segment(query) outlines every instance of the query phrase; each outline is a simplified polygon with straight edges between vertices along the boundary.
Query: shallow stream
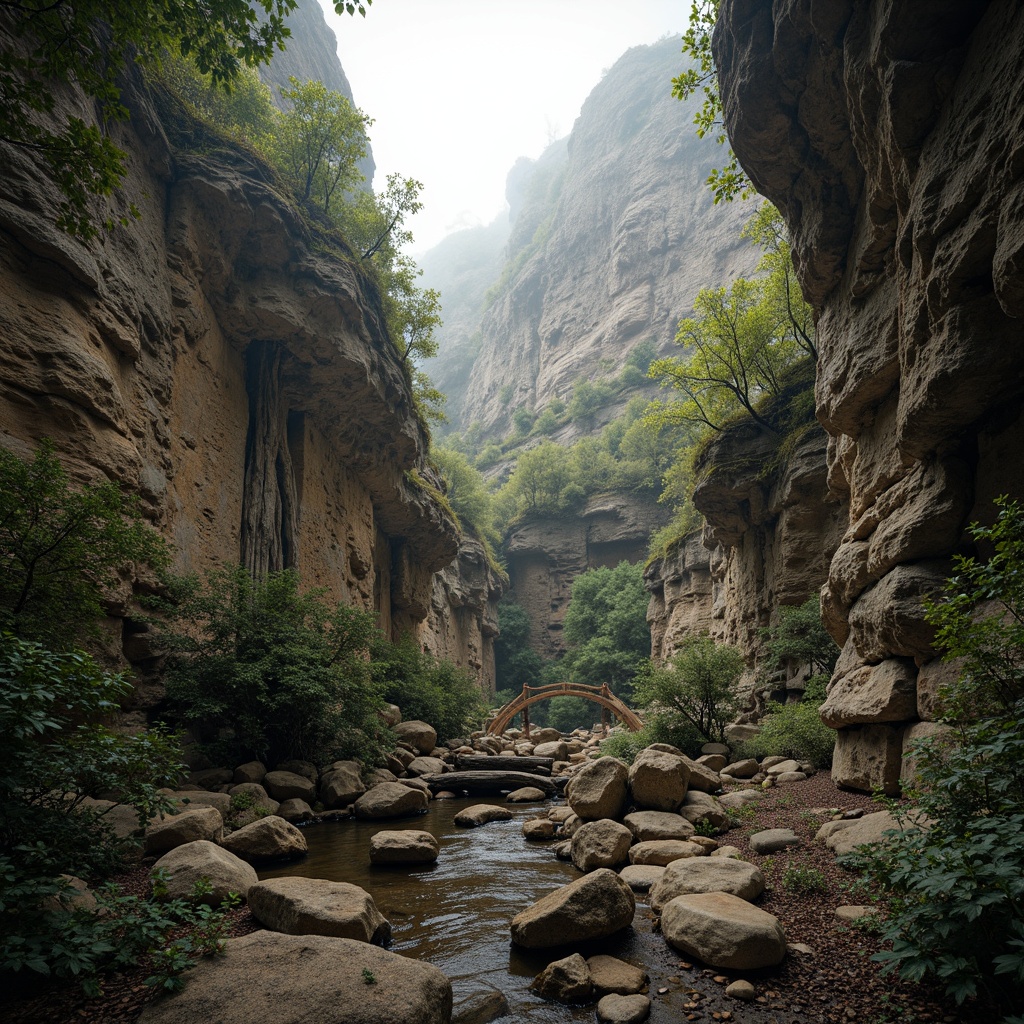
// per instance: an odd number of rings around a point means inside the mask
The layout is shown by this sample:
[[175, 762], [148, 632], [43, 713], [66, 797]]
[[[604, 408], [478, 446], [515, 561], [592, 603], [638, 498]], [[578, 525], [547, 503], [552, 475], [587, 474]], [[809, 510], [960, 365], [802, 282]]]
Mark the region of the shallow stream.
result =
[[[514, 819], [469, 829], [456, 827], [451, 820], [460, 809], [481, 802], [501, 803], [499, 798], [432, 801], [426, 815], [398, 821], [365, 822], [350, 820], [305, 828], [310, 854], [300, 862], [259, 873], [261, 878], [295, 875], [353, 883], [367, 890], [392, 926], [391, 951], [435, 964], [452, 980], [456, 1006], [496, 989], [505, 995], [511, 1011], [501, 1021], [557, 1022], [594, 1020], [594, 1007], [572, 1008], [543, 1001], [528, 991], [531, 980], [549, 961], [579, 950], [585, 956], [604, 951], [649, 970], [653, 991], [658, 974], [670, 973], [671, 954], [659, 936], [652, 935], [644, 906], [639, 903], [634, 928], [593, 946], [533, 954], [512, 945], [508, 926], [513, 916], [548, 892], [580, 876], [571, 864], [555, 859], [549, 843], [528, 843], [521, 834], [522, 823], [551, 804], [509, 805]], [[369, 864], [369, 838], [381, 829], [419, 829], [431, 832], [439, 841], [441, 851], [436, 864], [423, 867], [382, 867]], [[661, 1017], [656, 1001], [652, 1021]]]

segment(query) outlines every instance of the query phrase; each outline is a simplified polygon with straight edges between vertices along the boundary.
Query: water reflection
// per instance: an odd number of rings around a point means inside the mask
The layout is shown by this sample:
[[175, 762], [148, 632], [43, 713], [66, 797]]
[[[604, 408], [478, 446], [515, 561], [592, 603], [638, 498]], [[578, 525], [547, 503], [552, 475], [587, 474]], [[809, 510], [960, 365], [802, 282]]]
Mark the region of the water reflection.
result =
[[[452, 818], [461, 808], [482, 802], [502, 803], [499, 798], [432, 801], [427, 815], [399, 821], [326, 823], [305, 829], [310, 855], [296, 864], [260, 872], [261, 878], [295, 875], [349, 882], [365, 888], [392, 925], [392, 951], [436, 964], [452, 980], [456, 1004], [491, 989], [504, 993], [512, 1013], [501, 1020], [528, 1020], [536, 1023], [593, 1020], [593, 1007], [573, 1009], [540, 1000], [528, 992], [529, 981], [551, 960], [566, 954], [532, 953], [511, 945], [509, 923], [517, 912], [580, 874], [570, 864], [555, 859], [549, 843], [528, 843], [521, 834], [522, 822], [546, 812], [551, 803], [511, 807], [514, 819], [467, 829], [453, 825]], [[370, 836], [381, 830], [417, 829], [429, 831], [439, 841], [440, 853], [435, 865], [406, 867], [370, 865], [368, 852]], [[638, 920], [638, 928], [590, 949], [572, 949], [586, 954], [607, 952], [645, 967], [644, 929]]]

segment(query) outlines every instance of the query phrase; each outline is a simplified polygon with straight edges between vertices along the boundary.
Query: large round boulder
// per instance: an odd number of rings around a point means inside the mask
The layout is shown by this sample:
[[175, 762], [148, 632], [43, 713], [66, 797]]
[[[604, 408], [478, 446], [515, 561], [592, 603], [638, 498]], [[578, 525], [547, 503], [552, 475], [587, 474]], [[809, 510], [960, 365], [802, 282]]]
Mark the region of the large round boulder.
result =
[[629, 886], [614, 872], [608, 869], [598, 869], [550, 893], [515, 916], [511, 923], [511, 933], [514, 943], [527, 948], [549, 948], [607, 937], [631, 925], [635, 909], [635, 899]]
[[626, 810], [628, 794], [628, 768], [621, 760], [611, 757], [601, 757], [586, 765], [573, 776], [566, 788], [566, 798], [573, 811], [584, 821], [606, 818], [620, 820]]
[[547, 965], [530, 985], [531, 989], [543, 998], [569, 1004], [581, 1004], [590, 1001], [592, 994], [592, 985], [589, 967], [582, 955], [576, 953]]
[[702, 857], [675, 861], [668, 865], [660, 880], [651, 889], [650, 900], [652, 909], [660, 913], [668, 902], [678, 896], [719, 892], [727, 893], [748, 901], [754, 900], [763, 892], [765, 885], [764, 876], [758, 867], [745, 861], [722, 857]]
[[270, 861], [296, 859], [305, 855], [308, 849], [305, 837], [297, 827], [278, 815], [270, 815], [253, 821], [225, 837], [222, 842], [224, 848], [251, 863], [265, 863]]
[[624, 817], [623, 822], [632, 832], [637, 842], [675, 839], [684, 841], [695, 834], [694, 825], [678, 814], [659, 811], [645, 810], [631, 812]]
[[315, 800], [316, 788], [314, 782], [305, 776], [294, 772], [276, 770], [266, 774], [263, 782], [263, 786], [271, 797], [279, 802], [292, 798], [302, 799], [310, 803]]
[[450, 1024], [452, 1007], [452, 984], [439, 968], [356, 940], [316, 935], [296, 936], [261, 931], [225, 941], [224, 955], [202, 959], [189, 973], [183, 992], [147, 1003], [139, 1024], [179, 1024], [183, 1021], [215, 1021], [219, 1024], [357, 1024]]
[[213, 807], [203, 807], [183, 811], [178, 814], [151, 820], [145, 831], [144, 850], [147, 855], [161, 854], [182, 845], [199, 840], [207, 840], [214, 843], [221, 842], [223, 831], [223, 819], [221, 813]]
[[175, 848], [159, 859], [153, 867], [153, 874], [164, 873], [167, 896], [172, 899], [186, 899], [192, 896], [197, 882], [208, 884], [210, 891], [201, 901], [216, 907], [232, 892], [245, 899], [251, 886], [258, 882], [256, 872], [250, 864], [223, 848], [207, 840], [198, 840]]
[[647, 748], [638, 754], [628, 771], [628, 779], [633, 801], [637, 808], [665, 812], [674, 812], [680, 807], [687, 792], [690, 771], [683, 757]]
[[406, 743], [421, 754], [428, 755], [434, 750], [437, 742], [437, 734], [435, 729], [427, 723], [417, 720], [399, 722], [393, 729], [400, 742]]
[[558, 742], [562, 740], [562, 735], [560, 730], [550, 727], [545, 727], [532, 730], [530, 740], [535, 746], [549, 742]]
[[402, 830], [383, 830], [376, 833], [370, 838], [369, 849], [369, 857], [371, 864], [379, 865], [432, 863], [437, 860], [439, 853], [439, 843], [432, 834], [423, 830], [406, 829]]
[[567, 761], [569, 754], [568, 747], [565, 741], [560, 738], [557, 740], [539, 743], [534, 748], [533, 755], [537, 757], [551, 758], [555, 761]]
[[347, 938], [380, 945], [390, 941], [391, 925], [379, 911], [369, 893], [354, 884], [315, 878], [285, 877], [267, 880], [251, 887], [248, 894], [248, 905], [255, 918], [272, 931], [296, 935], [323, 935]]
[[778, 919], [737, 896], [722, 892], [677, 896], [666, 904], [662, 912], [661, 929], [667, 941], [674, 949], [700, 960], [712, 967], [723, 969], [749, 970], [778, 965], [785, 956], [786, 946], [784, 932]]
[[601, 819], [583, 824], [572, 836], [571, 856], [573, 864], [578, 870], [586, 872], [599, 868], [616, 868], [628, 862], [630, 848], [632, 841], [632, 834], [627, 827], [610, 819]]
[[397, 818], [415, 815], [425, 812], [429, 803], [429, 796], [420, 790], [396, 783], [382, 783], [372, 787], [355, 802], [354, 809], [356, 817], [362, 819], [374, 819]]
[[234, 784], [249, 783], [261, 784], [267, 773], [267, 768], [262, 762], [255, 760], [238, 766], [234, 770], [232, 780]]
[[362, 779], [360, 766], [355, 761], [338, 761], [331, 764], [321, 777], [319, 787], [320, 801], [326, 809], [335, 809], [345, 807], [355, 802], [367, 789]]
[[437, 774], [450, 770], [450, 766], [446, 762], [439, 758], [431, 756], [422, 755], [415, 758], [408, 765], [406, 770], [414, 776], [419, 776]]

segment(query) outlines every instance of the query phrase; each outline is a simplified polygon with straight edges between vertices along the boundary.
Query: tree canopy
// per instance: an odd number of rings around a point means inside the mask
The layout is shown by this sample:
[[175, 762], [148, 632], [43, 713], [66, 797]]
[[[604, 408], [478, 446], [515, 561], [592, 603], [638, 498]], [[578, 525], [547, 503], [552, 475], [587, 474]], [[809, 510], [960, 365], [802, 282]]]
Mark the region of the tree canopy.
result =
[[[283, 21], [298, 0], [206, 0], [202, 5], [181, 0], [152, 0], [144, 4], [105, 0], [7, 0], [2, 4], [6, 32], [0, 47], [0, 139], [41, 154], [63, 195], [56, 221], [62, 229], [88, 240], [100, 231], [94, 219], [92, 199], [110, 197], [126, 175], [126, 155], [107, 134], [105, 124], [128, 117], [119, 86], [119, 76], [132, 62], [144, 67], [158, 65], [167, 52], [183, 54], [219, 86], [229, 86], [243, 67], [266, 63], [290, 35]], [[94, 123], [77, 116], [55, 117], [57, 81], [75, 85], [98, 106]], [[372, 0], [334, 0], [335, 12], [364, 15]]]

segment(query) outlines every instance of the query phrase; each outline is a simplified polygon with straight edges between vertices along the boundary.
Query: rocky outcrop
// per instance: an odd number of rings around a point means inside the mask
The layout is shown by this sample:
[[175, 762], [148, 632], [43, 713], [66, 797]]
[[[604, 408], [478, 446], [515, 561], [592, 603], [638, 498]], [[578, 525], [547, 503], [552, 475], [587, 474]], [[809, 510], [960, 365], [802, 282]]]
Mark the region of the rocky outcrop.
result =
[[509, 178], [514, 214], [506, 271], [482, 323], [480, 348], [461, 409], [463, 425], [479, 422], [487, 432], [503, 432], [516, 407], [538, 410], [556, 397], [567, 399], [575, 381], [618, 373], [633, 346], [648, 338], [668, 352], [680, 318], [687, 314], [700, 287], [724, 281], [751, 268], [755, 256], [738, 238], [744, 211], [714, 207], [705, 183], [712, 159], [692, 133], [693, 106], [673, 100], [668, 82], [681, 70], [677, 39], [629, 49], [612, 67], [589, 95], [570, 136], [563, 165], [560, 150]]
[[[964, 523], [992, 521], [994, 495], [1024, 493], [1019, 451], [1024, 440], [1021, 406], [1024, 378], [1019, 319], [1024, 313], [1024, 86], [1024, 10], [1012, 0], [965, 4], [953, 0], [907, 5], [723, 0], [714, 46], [731, 145], [758, 189], [781, 209], [791, 232], [798, 275], [818, 318], [817, 414], [828, 433], [829, 487], [850, 510], [822, 592], [826, 624], [844, 650], [831, 685], [830, 721], [839, 727], [833, 775], [841, 785], [896, 789], [904, 731], [935, 713], [923, 682], [935, 665], [930, 632], [922, 619], [921, 599], [941, 585], [950, 555], [965, 548]], [[904, 699], [907, 676], [917, 678], [917, 704]]]
[[[190, 571], [239, 560], [256, 572], [294, 566], [306, 582], [351, 605], [376, 612], [381, 626], [394, 636], [412, 630], [430, 647], [470, 669], [489, 686], [496, 586], [436, 496], [438, 482], [424, 462], [427, 436], [414, 410], [408, 379], [385, 330], [377, 290], [341, 245], [300, 214], [255, 157], [204, 134], [168, 97], [148, 89], [137, 75], [124, 86], [132, 120], [111, 126], [118, 144], [129, 154], [127, 178], [110, 211], [127, 221], [89, 244], [69, 237], [52, 226], [58, 195], [30, 152], [5, 146], [0, 153], [0, 443], [25, 456], [47, 435], [79, 480], [111, 479], [140, 496], [145, 514], [173, 544], [178, 569]], [[111, 599], [111, 655], [144, 665], [154, 654], [132, 612], [130, 583]], [[58, 92], [58, 112], [96, 117], [75, 92]], [[140, 705], [160, 700], [159, 687], [140, 692]], [[443, 634], [440, 624], [449, 614], [459, 625]]]
[[[653, 658], [660, 660], [670, 657], [685, 638], [707, 632], [717, 640], [740, 647], [747, 659], [748, 669], [741, 683], [743, 696], [758, 703], [762, 695], [754, 693], [754, 681], [763, 643], [759, 631], [777, 621], [779, 606], [799, 605], [820, 588], [841, 533], [842, 505], [828, 496], [826, 461], [827, 436], [812, 422], [787, 437], [776, 435], [748, 419], [725, 429], [707, 445], [698, 462], [693, 503], [706, 519], [702, 531], [687, 535], [670, 555], [653, 561], [644, 575], [651, 597], [647, 618], [651, 626]], [[803, 678], [797, 671], [790, 679], [772, 681], [772, 697], [785, 700], [787, 689], [803, 690]]]
[[525, 609], [531, 620], [531, 643], [544, 658], [558, 658], [565, 652], [562, 631], [573, 582], [578, 575], [590, 569], [616, 566], [623, 560], [635, 563], [646, 556], [651, 535], [668, 521], [668, 510], [640, 496], [618, 493], [597, 495], [587, 500], [582, 510], [572, 517], [532, 520], [515, 527], [508, 538], [506, 552], [513, 599]]

